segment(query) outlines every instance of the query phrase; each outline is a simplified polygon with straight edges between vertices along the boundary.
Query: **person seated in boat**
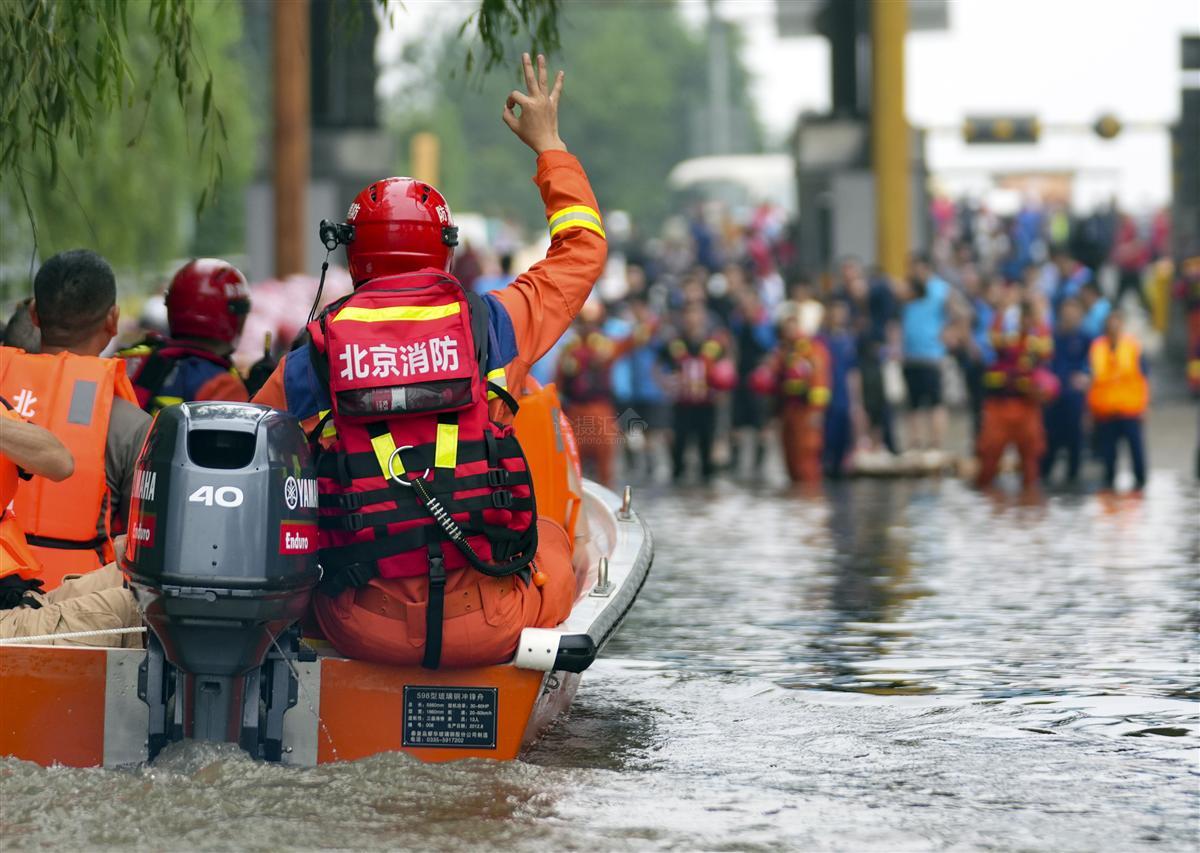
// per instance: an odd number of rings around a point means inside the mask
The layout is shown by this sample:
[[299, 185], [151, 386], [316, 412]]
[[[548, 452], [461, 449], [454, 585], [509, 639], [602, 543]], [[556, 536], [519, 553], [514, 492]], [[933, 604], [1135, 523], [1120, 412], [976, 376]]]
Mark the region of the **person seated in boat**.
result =
[[140, 407], [121, 360], [99, 357], [117, 332], [119, 316], [114, 271], [100, 255], [87, 250], [72, 250], [51, 257], [36, 273], [30, 315], [41, 334], [40, 355], [9, 347], [0, 348], [0, 392], [24, 418], [53, 432], [70, 449], [75, 461], [75, 474], [59, 483], [38, 479], [18, 485], [14, 501], [31, 547], [42, 566], [45, 589], [54, 589], [65, 575], [90, 571], [114, 560], [112, 536], [122, 528], [135, 482], [135, 464], [151, 420]]
[[[43, 595], [40, 564], [27, 541], [19, 520], [11, 505], [19, 480], [41, 477], [60, 483], [74, 473], [74, 461], [69, 450], [50, 431], [23, 420], [6, 400], [0, 398], [0, 507], [4, 507], [0, 516], [0, 639], [47, 636], [43, 643], [55, 643], [48, 635], [95, 631], [140, 626], [140, 619], [130, 591], [124, 588], [122, 578], [114, 563], [70, 581]], [[88, 637], [70, 638], [61, 642], [105, 646], [140, 646], [140, 638], [132, 634], [100, 633]]]
[[467, 293], [450, 274], [457, 234], [448, 203], [432, 185], [406, 177], [374, 181], [353, 200], [344, 224], [323, 226], [325, 245], [344, 244], [355, 290], [309, 323], [310, 342], [288, 353], [254, 400], [296, 414], [318, 442], [319, 558], [325, 575], [311, 606], [316, 623], [337, 651], [349, 657], [391, 664], [459, 667], [494, 664], [511, 658], [523, 627], [554, 627], [568, 616], [578, 588], [567, 533], [557, 521], [535, 512], [529, 472], [511, 428], [513, 400], [507, 389], [523, 389], [529, 368], [565, 333], [605, 268], [606, 240], [598, 205], [582, 167], [559, 137], [557, 115], [564, 73], [549, 84], [544, 57], [522, 57], [526, 91], [512, 91], [503, 108], [504, 123], [537, 154], [536, 182], [545, 205], [551, 241], [546, 257], [506, 286], [482, 296]]
[[175, 273], [165, 296], [170, 338], [152, 335], [136, 345], [118, 352], [118, 356], [125, 359], [127, 372], [142, 407], [151, 414], [168, 405], [192, 401], [215, 401], [246, 402], [249, 398], [246, 386], [230, 358], [238, 343], [250, 308], [249, 289], [244, 274], [226, 261], [209, 258], [199, 258], [191, 261]]

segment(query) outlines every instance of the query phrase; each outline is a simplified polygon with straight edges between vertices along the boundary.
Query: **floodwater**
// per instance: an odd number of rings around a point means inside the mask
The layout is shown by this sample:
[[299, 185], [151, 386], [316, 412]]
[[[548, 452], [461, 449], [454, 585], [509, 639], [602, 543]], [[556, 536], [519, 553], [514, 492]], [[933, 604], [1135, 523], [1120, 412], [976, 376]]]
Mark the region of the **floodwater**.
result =
[[1186, 437], [1177, 453], [1161, 454], [1145, 496], [1052, 495], [1041, 504], [980, 496], [955, 481], [861, 481], [828, 487], [820, 497], [726, 483], [707, 489], [639, 494], [638, 505], [653, 522], [659, 546], [653, 574], [624, 629], [585, 678], [572, 711], [518, 762], [425, 766], [397, 754], [306, 771], [256, 764], [223, 746], [176, 745], [152, 766], [123, 771], [44, 769], [10, 759], [0, 760], [0, 848], [14, 849], [334, 849], [1019, 850], [1069, 851], [1194, 850], [1200, 838], [1199, 706], [1200, 490], [1190, 479]]

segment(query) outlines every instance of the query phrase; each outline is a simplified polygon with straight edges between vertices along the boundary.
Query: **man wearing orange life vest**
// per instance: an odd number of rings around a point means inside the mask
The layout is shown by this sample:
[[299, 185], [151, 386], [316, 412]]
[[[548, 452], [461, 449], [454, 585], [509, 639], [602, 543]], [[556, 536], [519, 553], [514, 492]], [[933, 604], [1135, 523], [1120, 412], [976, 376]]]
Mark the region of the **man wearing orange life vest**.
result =
[[1135, 489], [1141, 491], [1147, 480], [1142, 422], [1149, 404], [1150, 392], [1144, 358], [1140, 345], [1133, 336], [1125, 333], [1123, 315], [1115, 309], [1106, 320], [1104, 335], [1093, 341], [1090, 351], [1092, 382], [1088, 395], [1088, 402], [1094, 423], [1097, 442], [1104, 467], [1103, 487], [1111, 491], [1115, 484], [1118, 442], [1123, 441], [1128, 445], [1135, 478]]
[[356, 290], [309, 325], [310, 343], [288, 354], [253, 401], [293, 412], [319, 436], [320, 558], [326, 577], [313, 602], [314, 616], [326, 638], [346, 656], [400, 665], [465, 666], [499, 663], [511, 656], [524, 626], [552, 627], [568, 616], [577, 588], [565, 527], [549, 517], [534, 518], [529, 472], [511, 429], [510, 389], [523, 388], [529, 369], [566, 331], [604, 269], [607, 248], [598, 206], [582, 168], [558, 136], [557, 115], [563, 72], [549, 86], [544, 57], [534, 66], [527, 54], [522, 58], [527, 92], [513, 91], [506, 102], [502, 119], [537, 155], [536, 182], [544, 202], [552, 241], [546, 257], [505, 288], [480, 296], [468, 293], [449, 275], [457, 236], [448, 205], [437, 189], [417, 180], [393, 178], [372, 183], [357, 196], [343, 224], [322, 227], [327, 246], [343, 243]]
[[[68, 582], [47, 594], [41, 594], [41, 567], [26, 540], [20, 522], [11, 506], [19, 480], [40, 476], [58, 482], [70, 477], [75, 467], [71, 455], [64, 445], [47, 430], [24, 421], [1, 399], [4, 407], [0, 412], [0, 585], [0, 638], [28, 637], [137, 626], [139, 618], [131, 594], [123, 587], [119, 571], [113, 565]], [[103, 634], [97, 637], [63, 641], [87, 644], [136, 647], [141, 642], [136, 635]]]
[[41, 332], [41, 354], [33, 354], [9, 347], [0, 348], [0, 392], [24, 418], [49, 430], [69, 448], [75, 460], [75, 475], [58, 484], [39, 478], [19, 485], [14, 504], [33, 551], [42, 565], [46, 590], [54, 589], [65, 575], [89, 572], [113, 560], [112, 535], [120, 530], [134, 486], [135, 463], [151, 419], [139, 408], [121, 360], [98, 357], [116, 333], [119, 316], [114, 273], [101, 256], [86, 250], [74, 250], [51, 257], [36, 273], [31, 316]]
[[249, 289], [244, 275], [228, 262], [211, 258], [199, 258], [191, 261], [175, 273], [165, 296], [170, 339], [155, 335], [117, 354], [126, 361], [127, 372], [143, 408], [152, 414], [165, 406], [190, 401], [215, 401], [246, 402], [249, 397], [246, 386], [229, 358], [238, 343], [250, 306]]

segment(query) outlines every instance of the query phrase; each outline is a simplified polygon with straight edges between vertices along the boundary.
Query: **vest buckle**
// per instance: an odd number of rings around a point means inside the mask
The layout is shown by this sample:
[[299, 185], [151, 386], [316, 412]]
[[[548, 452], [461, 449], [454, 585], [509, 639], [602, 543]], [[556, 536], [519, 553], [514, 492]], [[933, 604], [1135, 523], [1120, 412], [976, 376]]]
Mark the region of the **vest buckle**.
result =
[[502, 468], [492, 468], [487, 471], [487, 480], [489, 486], [494, 488], [507, 485], [510, 481], [510, 470]]
[[507, 490], [497, 490], [491, 494], [492, 503], [494, 507], [500, 509], [505, 509], [511, 507], [513, 503], [513, 496], [511, 491]]

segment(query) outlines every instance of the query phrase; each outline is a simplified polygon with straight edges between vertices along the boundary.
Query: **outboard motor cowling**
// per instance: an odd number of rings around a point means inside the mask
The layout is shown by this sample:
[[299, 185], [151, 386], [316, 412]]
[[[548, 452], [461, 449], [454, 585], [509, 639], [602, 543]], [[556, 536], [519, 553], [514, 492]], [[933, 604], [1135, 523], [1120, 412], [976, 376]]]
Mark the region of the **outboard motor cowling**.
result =
[[[151, 753], [156, 734], [164, 741], [172, 735], [239, 742], [256, 754], [260, 706], [267, 681], [259, 670], [274, 647], [283, 658], [282, 637], [296, 645], [289, 628], [304, 614], [320, 572], [317, 563], [317, 492], [315, 475], [305, 435], [294, 416], [253, 404], [198, 402], [164, 408], [155, 419], [138, 462], [130, 512], [125, 571], [152, 635], [142, 686], [151, 709]], [[161, 693], [163, 715], [173, 693], [174, 725], [156, 733], [155, 704]], [[170, 672], [157, 683], [153, 671], [157, 652], [178, 670], [173, 692]], [[296, 698], [283, 696], [278, 718]]]

